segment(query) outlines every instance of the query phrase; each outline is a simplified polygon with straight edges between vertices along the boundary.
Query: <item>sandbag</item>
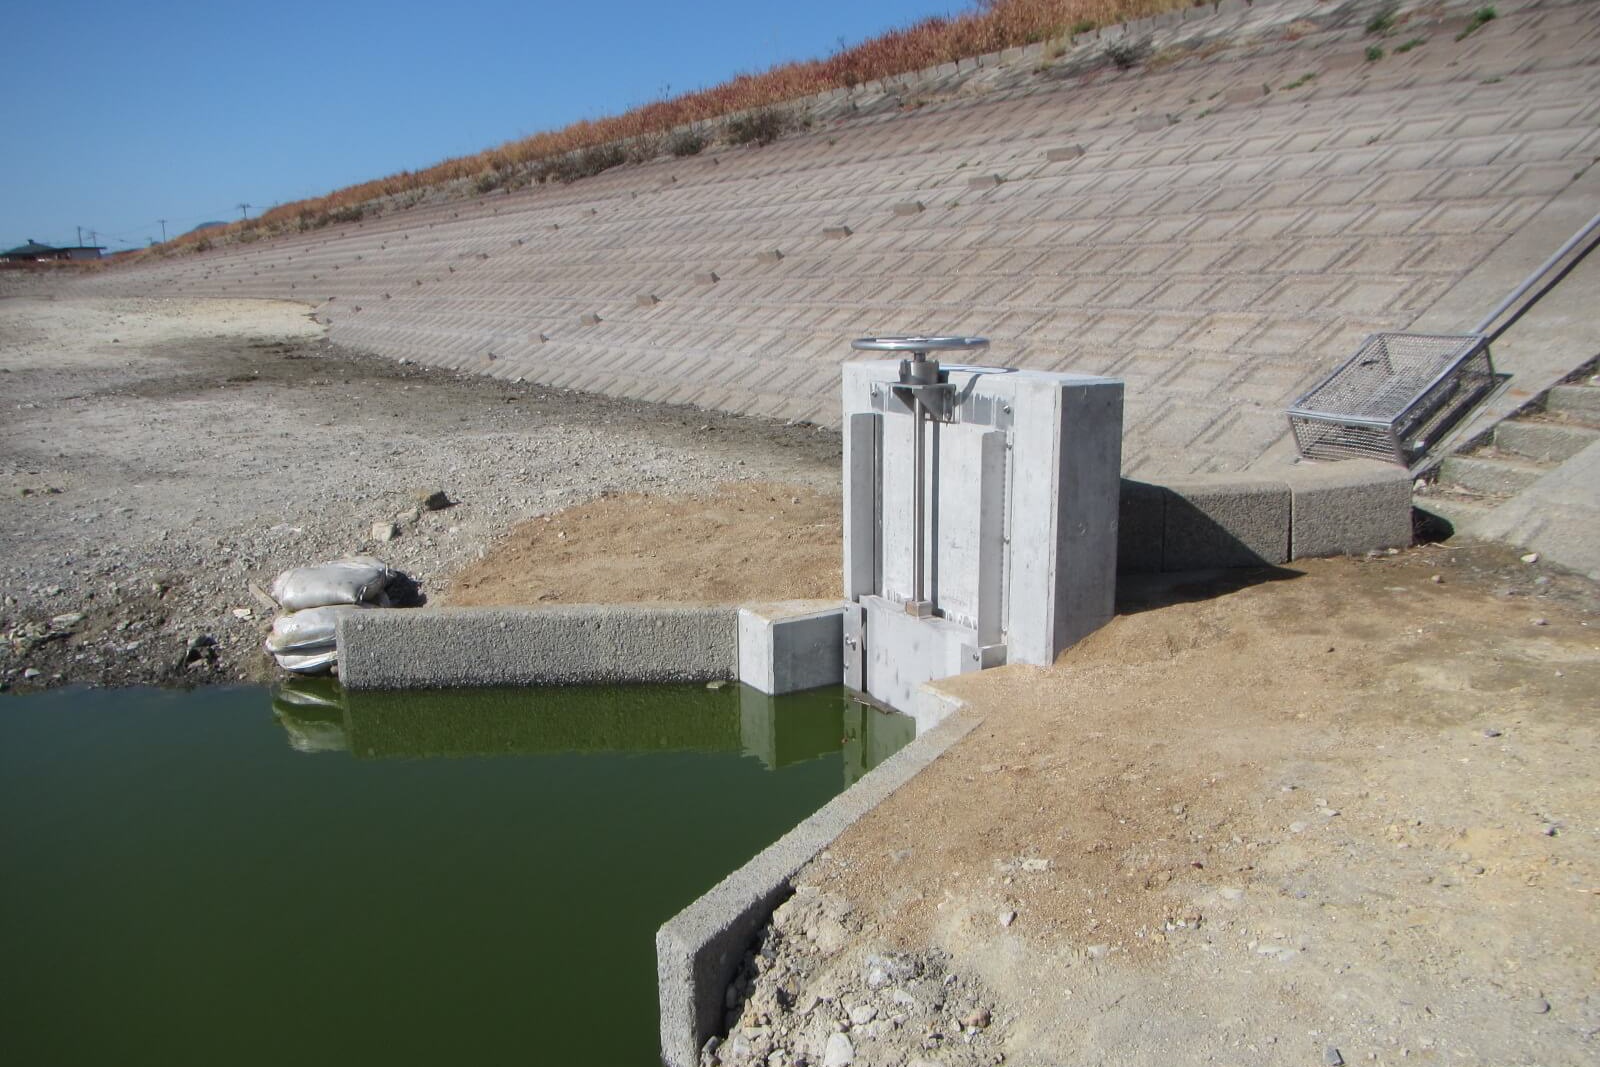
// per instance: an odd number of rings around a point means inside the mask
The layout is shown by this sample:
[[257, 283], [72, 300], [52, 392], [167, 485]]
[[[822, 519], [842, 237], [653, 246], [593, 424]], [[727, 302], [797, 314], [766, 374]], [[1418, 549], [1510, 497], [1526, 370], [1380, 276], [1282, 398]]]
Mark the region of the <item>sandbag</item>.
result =
[[276, 654], [275, 659], [281, 668], [300, 674], [318, 674], [328, 672], [337, 661], [337, 649], [330, 649], [323, 651], [303, 654], [287, 653]]
[[353, 557], [311, 566], [292, 568], [281, 573], [274, 581], [269, 590], [270, 595], [286, 611], [292, 612], [325, 606], [377, 603], [394, 574], [385, 564], [371, 557]]
[[362, 603], [350, 605], [335, 605], [310, 608], [279, 615], [274, 621], [265, 643], [266, 651], [272, 654], [321, 652], [334, 647], [338, 619], [355, 611], [369, 609], [373, 605]]

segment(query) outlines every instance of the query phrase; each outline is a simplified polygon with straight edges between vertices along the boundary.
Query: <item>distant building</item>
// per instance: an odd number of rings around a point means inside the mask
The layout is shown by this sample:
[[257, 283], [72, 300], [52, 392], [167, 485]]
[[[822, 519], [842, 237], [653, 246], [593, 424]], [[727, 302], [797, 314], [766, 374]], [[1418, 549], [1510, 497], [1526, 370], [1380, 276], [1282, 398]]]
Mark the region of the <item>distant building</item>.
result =
[[100, 260], [104, 246], [79, 246], [55, 247], [41, 244], [30, 238], [26, 244], [0, 253], [0, 263], [20, 263], [50, 261]]

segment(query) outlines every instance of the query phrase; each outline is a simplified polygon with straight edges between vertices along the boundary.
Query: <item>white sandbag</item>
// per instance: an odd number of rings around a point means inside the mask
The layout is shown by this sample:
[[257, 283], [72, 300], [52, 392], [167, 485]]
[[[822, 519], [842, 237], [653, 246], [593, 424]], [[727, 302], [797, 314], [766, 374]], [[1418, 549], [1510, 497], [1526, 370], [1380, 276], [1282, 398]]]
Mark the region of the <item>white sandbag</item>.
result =
[[266, 651], [275, 655], [281, 653], [306, 653], [324, 651], [334, 646], [338, 620], [351, 612], [368, 609], [373, 605], [355, 604], [317, 607], [282, 614], [275, 619], [265, 643]]
[[274, 657], [281, 668], [297, 673], [306, 674], [319, 674], [328, 671], [337, 661], [337, 649], [329, 649], [325, 651], [305, 654], [281, 653]]
[[324, 606], [376, 603], [394, 574], [385, 564], [371, 557], [354, 557], [311, 566], [293, 568], [282, 573], [273, 582], [269, 592], [283, 609], [291, 612]]

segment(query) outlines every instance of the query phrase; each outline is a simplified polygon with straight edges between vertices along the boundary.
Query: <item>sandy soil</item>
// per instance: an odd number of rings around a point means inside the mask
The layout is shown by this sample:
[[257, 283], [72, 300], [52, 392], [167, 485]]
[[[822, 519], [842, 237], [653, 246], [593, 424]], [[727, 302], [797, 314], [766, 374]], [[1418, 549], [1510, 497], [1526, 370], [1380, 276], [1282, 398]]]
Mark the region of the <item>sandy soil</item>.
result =
[[[822, 1063], [843, 1032], [857, 1064], [1285, 1064], [1382, 1063], [1589, 1064], [1600, 1060], [1600, 599], [1590, 581], [1527, 564], [1499, 546], [1449, 546], [1366, 560], [1318, 561], [1225, 584], [1124, 581], [1119, 618], [1047, 669], [1010, 667], [944, 682], [984, 717], [978, 730], [855, 827], [804, 872], [798, 895], [767, 931], [754, 982], [728, 1040], [707, 1063]], [[909, 981], [883, 980], [884, 960], [895, 961]], [[932, 994], [915, 986], [926, 972], [945, 975]]]
[[[448, 589], [452, 572], [486, 554], [519, 523], [594, 500], [606, 506], [573, 514], [573, 532], [606, 561], [642, 543], [611, 499], [632, 493], [709, 498], [707, 517], [729, 546], [714, 582], [662, 565], [654, 599], [760, 598], [773, 572], [752, 546], [781, 539], [773, 515], [815, 509], [812, 525], [837, 512], [838, 435], [769, 421], [633, 403], [403, 365], [332, 346], [300, 305], [262, 301], [192, 300], [67, 300], [36, 293], [0, 300], [0, 650], [0, 686], [232, 680], [270, 671], [258, 648], [271, 612], [248, 592], [284, 568], [365, 551], [407, 572], [430, 599]], [[470, 576], [474, 597], [513, 603], [541, 571], [513, 547], [513, 567], [487, 562]], [[639, 528], [661, 560], [705, 552], [704, 527], [692, 528], [692, 508], [671, 506], [681, 530], [654, 516]], [[606, 581], [606, 563], [585, 572], [594, 580], [528, 588], [534, 602], [545, 592], [601, 600], [647, 595], [647, 585]], [[747, 479], [765, 483], [745, 513], [716, 490]], [[454, 502], [444, 510], [419, 510], [416, 497], [438, 490]], [[594, 520], [617, 539], [600, 543], [583, 533]], [[378, 540], [373, 524], [391, 522], [399, 537]], [[570, 547], [556, 556], [562, 570], [576, 558]], [[538, 537], [513, 538], [543, 554]], [[819, 542], [837, 545], [836, 523]]]
[[544, 602], [576, 603], [646, 601], [729, 603], [754, 600], [817, 599], [840, 596], [841, 508], [838, 490], [759, 482], [724, 486], [713, 494], [678, 498], [641, 493], [612, 497], [569, 508], [519, 525], [484, 558], [469, 564], [452, 579], [442, 602], [454, 605], [523, 605]]

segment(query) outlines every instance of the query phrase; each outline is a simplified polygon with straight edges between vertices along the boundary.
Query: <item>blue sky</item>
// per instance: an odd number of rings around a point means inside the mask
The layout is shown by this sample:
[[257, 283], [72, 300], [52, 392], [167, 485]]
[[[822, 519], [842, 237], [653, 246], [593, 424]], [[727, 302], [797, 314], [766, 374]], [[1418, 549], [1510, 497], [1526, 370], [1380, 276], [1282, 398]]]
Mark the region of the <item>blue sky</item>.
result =
[[582, 118], [618, 112], [661, 94], [701, 87], [782, 61], [817, 56], [926, 16], [966, 10], [967, 0], [809, 0], [787, 3], [647, 3], [640, 0], [590, 0], [586, 3], [384, 0], [293, 0], [247, 5], [227, 1], [155, 0], [146, 3], [18, 0], [4, 14], [7, 78], [0, 106], [0, 249], [24, 242], [71, 243], [81, 226], [115, 251], [160, 237], [160, 217], [173, 235], [205, 220], [238, 218], [241, 201], [263, 208], [404, 169], [413, 169]]

